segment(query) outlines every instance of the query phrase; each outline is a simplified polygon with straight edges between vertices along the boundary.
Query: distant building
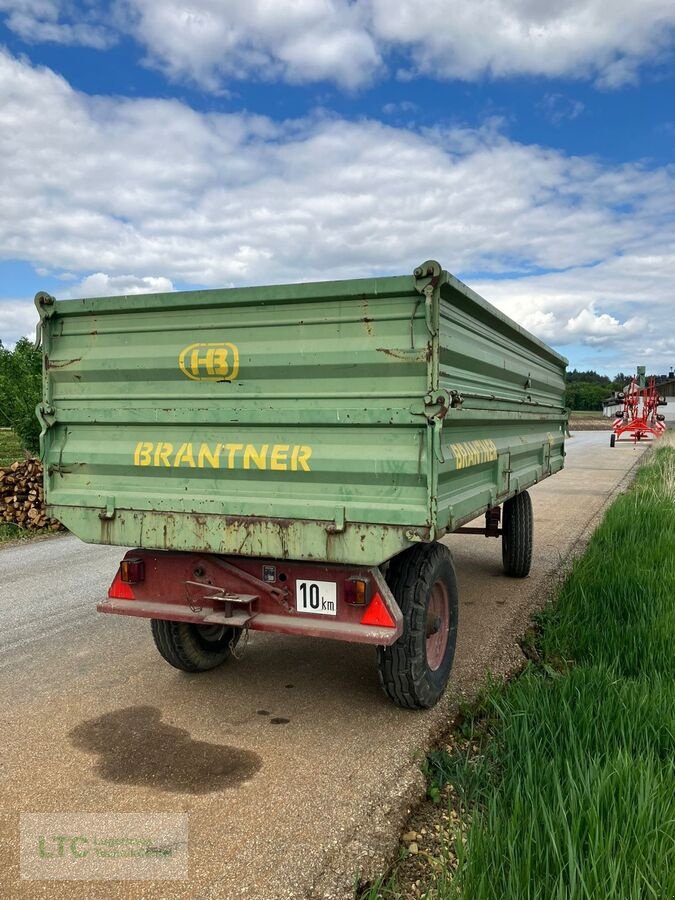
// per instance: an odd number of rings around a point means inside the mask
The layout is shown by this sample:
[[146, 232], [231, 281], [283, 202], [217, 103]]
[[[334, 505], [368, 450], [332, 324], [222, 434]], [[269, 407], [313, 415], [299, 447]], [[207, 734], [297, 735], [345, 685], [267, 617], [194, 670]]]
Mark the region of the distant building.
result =
[[[668, 402], [667, 406], [661, 407], [661, 411], [666, 415], [667, 419], [671, 419], [675, 418], [675, 372], [671, 370], [667, 375], [656, 376], [656, 382], [658, 389], [659, 395], [665, 398]], [[623, 409], [623, 400], [619, 400], [615, 393], [611, 397], [607, 398], [602, 401], [603, 411], [603, 415], [612, 419]], [[623, 389], [624, 394], [629, 388], [628, 383]]]
[[660, 395], [664, 396], [666, 399], [671, 398], [675, 398], [675, 376], [657, 384]]

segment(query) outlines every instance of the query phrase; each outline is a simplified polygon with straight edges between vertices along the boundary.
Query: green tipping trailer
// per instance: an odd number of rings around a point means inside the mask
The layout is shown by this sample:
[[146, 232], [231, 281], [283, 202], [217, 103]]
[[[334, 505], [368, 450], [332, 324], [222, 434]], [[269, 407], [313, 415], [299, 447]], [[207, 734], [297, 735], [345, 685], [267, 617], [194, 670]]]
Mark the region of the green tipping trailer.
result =
[[485, 513], [484, 534], [501, 536], [505, 570], [512, 575], [528, 574], [531, 554], [531, 508], [526, 488], [563, 468], [566, 415], [563, 399], [566, 361], [431, 260], [410, 275], [331, 282], [57, 301], [45, 292], [36, 296], [44, 358], [44, 395], [38, 411], [48, 510], [84, 541], [131, 547], [100, 610], [150, 618], [159, 651], [175, 666], [197, 671], [224, 661], [244, 628], [323, 636], [377, 643], [382, 685], [401, 706], [428, 706], [440, 696], [451, 666], [456, 628], [456, 587], [450, 554], [437, 540]]

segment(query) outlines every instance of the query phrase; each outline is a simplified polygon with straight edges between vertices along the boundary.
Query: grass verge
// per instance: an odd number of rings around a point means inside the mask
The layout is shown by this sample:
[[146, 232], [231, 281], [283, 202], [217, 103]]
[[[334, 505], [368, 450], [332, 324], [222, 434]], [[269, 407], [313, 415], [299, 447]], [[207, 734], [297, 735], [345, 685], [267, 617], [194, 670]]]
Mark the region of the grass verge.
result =
[[519, 676], [506, 683], [488, 685], [480, 700], [464, 716], [455, 749], [436, 751], [428, 760], [432, 795], [449, 786], [453, 821], [446, 830], [445, 848], [429, 862], [423, 884], [408, 893], [429, 898], [463, 897], [467, 900], [581, 900], [637, 900], [674, 898], [675, 890], [675, 448], [664, 446], [640, 469], [632, 489], [615, 501], [559, 592], [556, 602], [541, 613], [526, 643], [531, 661]]
[[0, 545], [8, 543], [27, 541], [48, 535], [55, 533], [48, 528], [40, 529], [28, 529], [8, 523], [0, 523]]

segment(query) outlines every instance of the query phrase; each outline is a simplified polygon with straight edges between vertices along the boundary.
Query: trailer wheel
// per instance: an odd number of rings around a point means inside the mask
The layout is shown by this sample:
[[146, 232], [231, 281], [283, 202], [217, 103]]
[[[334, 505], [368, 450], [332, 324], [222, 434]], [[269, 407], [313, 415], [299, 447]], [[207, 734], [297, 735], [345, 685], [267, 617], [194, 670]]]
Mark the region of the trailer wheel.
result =
[[241, 634], [241, 630], [220, 625], [210, 625], [202, 626], [189, 623], [152, 619], [151, 628], [154, 642], [161, 656], [173, 667], [186, 672], [200, 672], [212, 669], [220, 665], [229, 657]]
[[513, 577], [526, 577], [530, 572], [533, 548], [533, 516], [531, 498], [526, 490], [503, 503], [502, 547], [503, 566], [506, 574]]
[[616, 441], [616, 435], [617, 434], [613, 433], [610, 436], [610, 446], [612, 449], [615, 445]]
[[454, 565], [449, 550], [439, 543], [417, 545], [391, 560], [387, 573], [387, 582], [403, 614], [404, 626], [402, 636], [391, 646], [377, 648], [378, 672], [381, 686], [390, 699], [402, 708], [415, 709], [429, 708], [436, 704], [445, 690], [454, 659], [458, 618], [458, 594]]

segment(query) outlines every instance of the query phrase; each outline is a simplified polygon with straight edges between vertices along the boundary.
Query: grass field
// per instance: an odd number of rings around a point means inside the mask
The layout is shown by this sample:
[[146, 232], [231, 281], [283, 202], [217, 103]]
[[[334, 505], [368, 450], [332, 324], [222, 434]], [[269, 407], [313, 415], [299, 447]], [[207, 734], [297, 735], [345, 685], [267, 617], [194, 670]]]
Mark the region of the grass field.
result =
[[571, 411], [569, 423], [571, 432], [589, 430], [605, 430], [609, 433], [613, 422], [612, 418], [605, 417], [601, 411]]
[[429, 758], [432, 792], [449, 783], [456, 826], [449, 826], [442, 857], [430, 859], [424, 885], [404, 889], [375, 887], [368, 896], [412, 896], [476, 900], [665, 900], [675, 895], [675, 447], [662, 446], [639, 471], [633, 488], [616, 500], [558, 593], [557, 601], [543, 612], [525, 643], [531, 661], [520, 675], [509, 682], [489, 685], [480, 701], [466, 713], [452, 750], [435, 751]]

